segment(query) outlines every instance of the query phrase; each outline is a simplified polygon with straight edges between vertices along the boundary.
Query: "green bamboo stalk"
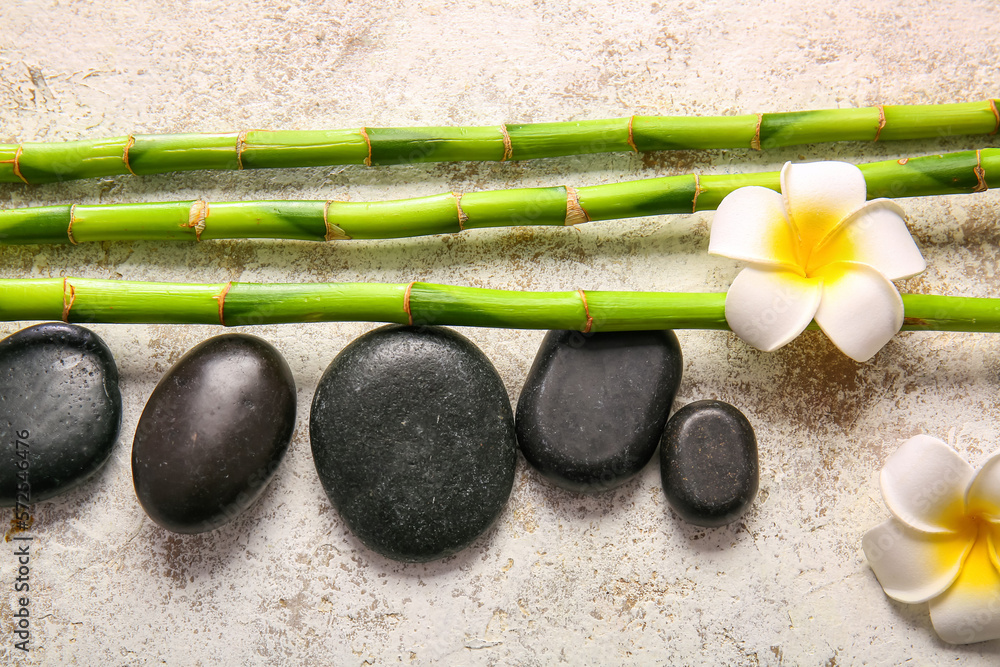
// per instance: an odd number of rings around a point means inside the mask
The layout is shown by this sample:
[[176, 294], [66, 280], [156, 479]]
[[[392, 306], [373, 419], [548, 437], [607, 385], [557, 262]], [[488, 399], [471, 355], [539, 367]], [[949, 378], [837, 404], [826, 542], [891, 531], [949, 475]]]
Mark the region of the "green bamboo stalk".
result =
[[466, 127], [365, 128], [312, 131], [251, 131], [211, 134], [132, 135], [80, 141], [0, 144], [0, 182], [41, 183], [126, 174], [151, 174], [200, 169], [253, 169], [343, 165], [374, 165], [452, 161], [508, 161], [593, 153], [690, 149], [746, 148], [761, 149], [820, 142], [905, 140], [996, 133], [1000, 125], [999, 100], [990, 99], [978, 102], [934, 105], [888, 105], [865, 108], [697, 117], [641, 116], [609, 120]]
[[[247, 325], [314, 322], [358, 321], [529, 329], [566, 329], [597, 332], [654, 329], [728, 329], [725, 317], [725, 293], [690, 293], [599, 291], [521, 292], [415, 282], [408, 284], [353, 283], [278, 284], [237, 283], [189, 284], [74, 278], [47, 278], [39, 279], [0, 279], [0, 321], [53, 320], [87, 323], [145, 323]], [[903, 294], [906, 330], [1000, 332], [1000, 299]]]
[[[673, 176], [573, 189], [565, 186], [446, 194], [410, 199], [364, 203], [329, 201], [255, 201], [210, 203], [201, 201], [104, 205], [66, 205], [0, 210], [0, 244], [47, 244], [132, 240], [198, 240], [248, 238], [313, 240], [384, 239], [459, 232], [466, 229], [519, 225], [567, 225], [594, 221], [715, 209], [726, 195], [740, 186], [757, 185], [779, 190], [779, 172], [742, 174]], [[870, 163], [859, 165], [866, 178], [869, 198], [919, 196], [979, 192], [988, 189], [987, 175], [1000, 171], [1000, 147], [948, 154]]]

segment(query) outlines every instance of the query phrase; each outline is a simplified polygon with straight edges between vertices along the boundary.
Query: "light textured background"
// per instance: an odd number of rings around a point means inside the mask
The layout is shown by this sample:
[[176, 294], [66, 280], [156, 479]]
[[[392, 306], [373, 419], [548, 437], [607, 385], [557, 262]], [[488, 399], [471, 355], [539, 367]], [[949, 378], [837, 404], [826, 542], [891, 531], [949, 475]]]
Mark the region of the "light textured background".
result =
[[[222, 329], [190, 326], [93, 326], [117, 355], [126, 404], [121, 438], [106, 469], [75, 492], [38, 506], [32, 576], [36, 664], [431, 664], [504, 665], [681, 663], [787, 665], [997, 663], [999, 643], [954, 648], [935, 639], [925, 605], [899, 605], [885, 598], [859, 550], [862, 532], [888, 515], [877, 494], [877, 472], [900, 441], [919, 432], [950, 440], [976, 465], [999, 446], [1000, 335], [901, 334], [865, 366], [850, 361], [814, 332], [777, 353], [760, 354], [723, 332], [680, 332], [686, 370], [677, 405], [703, 398], [721, 398], [742, 407], [757, 430], [762, 486], [751, 512], [731, 526], [706, 531], [683, 523], [666, 507], [655, 464], [616, 492], [587, 498], [551, 488], [520, 461], [513, 496], [497, 527], [457, 557], [427, 565], [396, 565], [361, 548], [329, 506], [314, 471], [308, 441], [308, 405], [321, 372], [343, 346], [374, 324], [268, 326], [252, 329], [286, 354], [299, 388], [299, 419], [289, 454], [262, 500], [232, 524], [202, 537], [173, 536], [146, 519], [133, 494], [128, 456], [137, 419], [159, 376], [191, 346]], [[727, 114], [879, 104], [971, 101], [1000, 96], [996, 1], [767, 0], [750, 10], [735, 0], [674, 1], [289, 2], [8, 1], [0, 5], [0, 141], [62, 140], [133, 133], [567, 120], [649, 114]], [[709, 213], [585, 225], [577, 229], [498, 229], [416, 240], [318, 245], [298, 242], [128, 243], [0, 249], [2, 276], [59, 276], [206, 281], [424, 280], [500, 288], [722, 291], [736, 274], [736, 263], [706, 255]], [[579, 157], [526, 163], [334, 168], [113, 178], [39, 187], [0, 185], [0, 206], [192, 199], [299, 198], [367, 200], [529, 185], [586, 185], [659, 175], [777, 169], [787, 159], [838, 158], [857, 161], [997, 145], [996, 137], [887, 144], [807, 147], [758, 154], [743, 150]], [[993, 193], [904, 201], [930, 269], [903, 290], [997, 297], [1000, 195]], [[497, 365], [514, 402], [542, 332], [465, 329]], [[14, 658], [9, 635], [14, 559], [0, 554], [0, 662]], [[27, 323], [3, 323], [3, 336]]]

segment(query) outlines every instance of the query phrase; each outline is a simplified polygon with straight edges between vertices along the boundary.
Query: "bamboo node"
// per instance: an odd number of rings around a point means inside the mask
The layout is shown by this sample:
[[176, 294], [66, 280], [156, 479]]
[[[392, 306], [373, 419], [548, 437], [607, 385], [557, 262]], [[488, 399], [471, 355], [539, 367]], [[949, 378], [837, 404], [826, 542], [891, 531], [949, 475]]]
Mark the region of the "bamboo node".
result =
[[882, 131], [886, 125], [886, 118], [884, 109], [884, 105], [875, 105], [879, 115], [879, 119], [878, 126], [873, 142], [877, 142], [879, 139]]
[[126, 141], [123, 152], [122, 160], [127, 171], [132, 175], [136, 175], [130, 165], [129, 156], [129, 152], [136, 142], [133, 134], [129, 134]]
[[13, 172], [23, 183], [31, 185], [23, 175], [20, 169], [20, 163], [19, 165], [20, 158], [23, 152], [23, 144], [18, 144], [13, 160]]
[[469, 219], [467, 215], [461, 207], [461, 203], [462, 193], [451, 192], [452, 196], [455, 198], [457, 211], [459, 231], [465, 231], [465, 224], [468, 223]]
[[751, 140], [750, 145], [751, 149], [759, 151], [761, 150], [761, 137], [760, 139], [763, 116], [763, 113], [756, 113], [756, 121], [754, 135]]
[[577, 292], [581, 299], [584, 310], [585, 318], [585, 325], [581, 333], [590, 333], [593, 323], [593, 318], [589, 312], [589, 307], [584, 290], [578, 288]]
[[412, 326], [414, 322], [411, 310], [410, 297], [412, 288], [416, 281], [407, 284], [404, 294], [403, 308], [408, 320], [408, 324]]
[[972, 192], [979, 193], [987, 191], [988, 187], [985, 176], [985, 170], [982, 166], [981, 161], [981, 149], [977, 149], [976, 152], [977, 163], [973, 171], [977, 178], [977, 185], [973, 188]]
[[69, 323], [69, 314], [75, 300], [75, 289], [73, 285], [68, 282], [68, 278], [64, 277], [63, 280], [63, 298], [62, 321]]
[[512, 159], [512, 141], [506, 126], [506, 124], [501, 124], [500, 129], [502, 136], [504, 148], [503, 154], [500, 161], [503, 162]]
[[697, 212], [697, 200], [699, 195], [702, 191], [700, 184], [700, 178], [698, 174], [694, 174], [694, 183], [695, 187], [694, 192], [692, 203], [692, 213]]
[[246, 141], [248, 130], [243, 130], [237, 135], [236, 148], [236, 158], [238, 170], [243, 170], [244, 168], [242, 160], [242, 155], [246, 148]]
[[565, 186], [567, 201], [566, 213], [564, 225], [568, 226], [572, 226], [590, 221], [590, 217], [579, 201], [579, 197], [575, 188], [569, 186]]
[[69, 240], [71, 244], [76, 245], [78, 244], [74, 237], [72, 230], [73, 226], [75, 222], [75, 209], [77, 204], [73, 203], [70, 208], [70, 218], [67, 230], [67, 235]]
[[997, 107], [996, 100], [990, 98], [989, 103], [990, 109], [996, 119], [996, 123], [994, 129], [988, 134], [993, 135], [997, 134], [1000, 129], [1000, 112]]
[[228, 281], [223, 287], [219, 294], [212, 298], [218, 301], [218, 316], [220, 325], [226, 326], [224, 319], [224, 308], [225, 300], [232, 286], [232, 281]]
[[635, 116], [633, 115], [629, 117], [627, 128], [627, 143], [635, 153], [640, 153], [634, 141], [633, 124]]
[[335, 224], [332, 224], [329, 220], [329, 209], [332, 202], [331, 200], [326, 200], [323, 211], [323, 220], [326, 232], [324, 239], [326, 241], [341, 240], [349, 240], [350, 238], [342, 228]]
[[205, 201], [200, 199], [192, 203], [189, 212], [189, 216], [188, 223], [180, 226], [185, 227], [194, 228], [196, 236], [196, 241], [200, 242], [202, 233], [206, 227], [206, 221], [210, 211], [209, 204]]
[[361, 135], [365, 141], [367, 146], [368, 154], [362, 163], [366, 166], [371, 166], [372, 162], [372, 144], [366, 128], [367, 127], [361, 127], [360, 130]]

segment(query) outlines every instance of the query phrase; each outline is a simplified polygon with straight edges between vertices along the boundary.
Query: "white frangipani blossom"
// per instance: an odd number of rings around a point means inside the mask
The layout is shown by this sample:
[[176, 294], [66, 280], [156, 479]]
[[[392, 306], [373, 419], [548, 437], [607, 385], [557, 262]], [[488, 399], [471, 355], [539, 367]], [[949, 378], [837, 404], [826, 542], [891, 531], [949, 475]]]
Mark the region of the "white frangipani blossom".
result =
[[891, 281], [923, 272], [926, 263], [907, 229], [903, 211], [892, 201], [881, 199], [866, 202], [866, 182], [859, 168], [839, 161], [800, 164], [785, 163], [780, 175], [781, 194], [757, 185], [733, 190], [720, 204], [712, 222], [709, 252], [749, 263], [731, 284], [726, 301], [726, 318], [732, 330], [747, 343], [764, 351], [776, 350], [798, 336], [813, 319], [839, 349], [857, 361], [867, 361], [902, 327], [903, 301]]
[[880, 477], [881, 493], [892, 517], [867, 532], [862, 541], [864, 553], [886, 595], [898, 601], [912, 604], [928, 602], [932, 624], [940, 638], [950, 643], [963, 644], [1000, 638], [1000, 494], [1000, 451], [994, 453], [977, 472], [953, 450], [940, 440], [920, 434], [906, 442], [888, 458]]

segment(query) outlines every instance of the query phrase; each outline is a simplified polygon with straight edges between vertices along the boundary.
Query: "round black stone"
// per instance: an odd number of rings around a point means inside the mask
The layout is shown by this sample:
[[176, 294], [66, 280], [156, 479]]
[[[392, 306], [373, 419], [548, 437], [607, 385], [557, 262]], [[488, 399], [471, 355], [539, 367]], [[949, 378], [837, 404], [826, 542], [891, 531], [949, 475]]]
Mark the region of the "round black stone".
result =
[[24, 329], [0, 341], [0, 507], [45, 500], [75, 487], [99, 469], [107, 460], [119, 433], [122, 411], [118, 372], [111, 351], [98, 335], [82, 327], [61, 323], [46, 323]]
[[730, 523], [743, 514], [752, 502], [758, 489], [758, 451], [753, 429], [743, 413], [728, 403], [712, 400], [703, 400], [684, 406], [670, 418], [662, 438], [660, 454], [662, 483], [667, 498], [672, 508], [686, 521], [700, 526], [715, 527]]
[[543, 475], [560, 486], [577, 491], [598, 491], [618, 486], [641, 470], [654, 454], [682, 376], [682, 353], [673, 331], [606, 332], [585, 335], [574, 331], [552, 331], [547, 334], [538, 351], [518, 401], [516, 425], [519, 446], [527, 461]]
[[490, 361], [472, 342], [447, 328], [388, 325], [365, 334], [343, 349], [323, 374], [312, 404], [310, 434], [315, 464], [326, 493], [350, 529], [367, 547], [392, 559], [417, 562], [440, 558], [460, 551], [494, 523], [508, 499], [514, 479], [516, 448], [512, 411], [507, 391]]
[[212, 530], [235, 518], [259, 497], [276, 470], [289, 445], [295, 423], [296, 399], [294, 380], [286, 361], [274, 347], [260, 338], [242, 334], [224, 334], [205, 341], [190, 350], [164, 375], [150, 396], [137, 426], [132, 453], [133, 481], [137, 497], [146, 513], [160, 526], [177, 533], [196, 533]]

